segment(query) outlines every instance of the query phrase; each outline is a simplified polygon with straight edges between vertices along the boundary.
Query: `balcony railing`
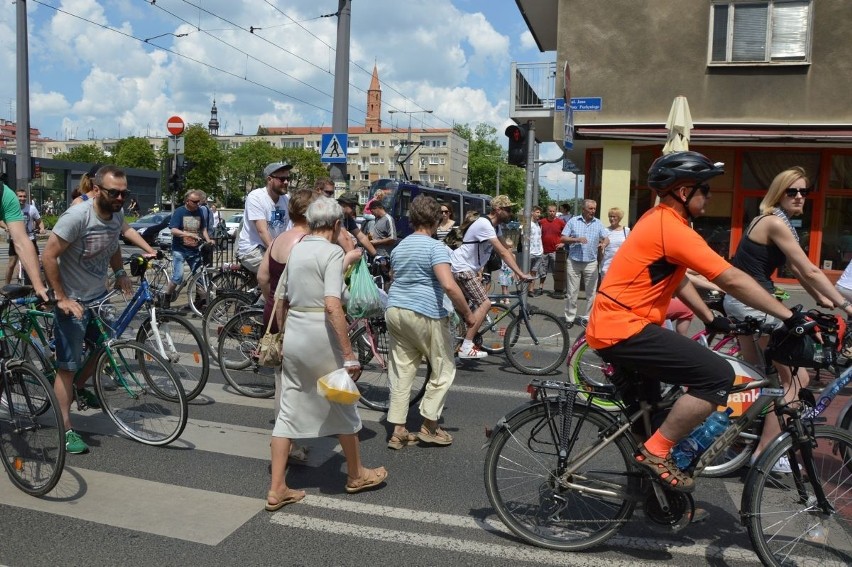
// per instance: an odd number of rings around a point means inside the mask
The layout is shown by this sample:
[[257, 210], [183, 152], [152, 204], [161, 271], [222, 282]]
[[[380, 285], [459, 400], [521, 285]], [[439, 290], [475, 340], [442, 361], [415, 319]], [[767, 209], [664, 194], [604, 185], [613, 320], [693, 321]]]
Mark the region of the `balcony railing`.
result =
[[526, 112], [539, 111], [552, 111], [555, 107], [555, 98], [557, 78], [556, 67], [556, 62], [544, 63], [521, 63], [513, 62], [511, 77], [511, 99], [512, 107], [510, 111], [511, 116], [522, 115]]

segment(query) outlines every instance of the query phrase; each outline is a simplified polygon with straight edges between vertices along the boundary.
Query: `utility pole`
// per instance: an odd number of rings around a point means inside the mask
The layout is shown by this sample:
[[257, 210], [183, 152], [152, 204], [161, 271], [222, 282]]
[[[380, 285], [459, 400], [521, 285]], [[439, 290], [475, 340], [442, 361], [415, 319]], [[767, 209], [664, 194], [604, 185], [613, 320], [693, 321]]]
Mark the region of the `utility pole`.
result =
[[533, 203], [533, 195], [537, 168], [536, 159], [535, 122], [531, 120], [527, 122], [526, 151], [527, 158], [524, 209], [524, 217], [521, 261], [520, 265], [525, 274], [529, 272], [530, 264], [529, 246], [531, 225], [531, 215]]
[[[333, 133], [348, 133], [348, 105], [351, 11], [351, 0], [339, 0], [337, 37], [333, 105], [332, 128]], [[344, 183], [348, 186], [347, 163], [331, 163], [330, 168], [330, 175], [335, 184]], [[348, 148], [341, 148], [345, 153]]]
[[24, 190], [27, 194], [27, 202], [31, 202], [29, 184], [32, 175], [31, 168], [30, 146], [29, 91], [27, 16], [26, 0], [17, 0], [16, 13], [16, 34], [17, 68], [16, 75], [17, 85], [16, 94], [17, 98], [16, 137], [16, 177], [17, 181], [16, 190]]

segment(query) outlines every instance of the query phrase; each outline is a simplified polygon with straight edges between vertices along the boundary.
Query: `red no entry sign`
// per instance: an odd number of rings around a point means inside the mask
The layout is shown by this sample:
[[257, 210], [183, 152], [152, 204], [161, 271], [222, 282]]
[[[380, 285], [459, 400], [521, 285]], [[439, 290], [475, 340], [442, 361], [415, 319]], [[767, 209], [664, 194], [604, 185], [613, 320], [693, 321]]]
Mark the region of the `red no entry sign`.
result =
[[178, 116], [171, 116], [167, 121], [167, 128], [169, 132], [173, 135], [177, 136], [183, 133], [185, 128], [185, 124], [183, 120]]

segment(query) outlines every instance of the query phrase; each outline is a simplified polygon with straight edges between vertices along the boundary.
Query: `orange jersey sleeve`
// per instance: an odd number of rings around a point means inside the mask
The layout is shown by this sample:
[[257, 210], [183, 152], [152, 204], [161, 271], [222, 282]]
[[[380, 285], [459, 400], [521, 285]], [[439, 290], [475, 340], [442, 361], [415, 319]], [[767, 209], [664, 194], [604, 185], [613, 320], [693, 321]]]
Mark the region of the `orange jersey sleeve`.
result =
[[597, 294], [586, 333], [586, 339], [592, 348], [605, 348], [632, 336], [649, 324], [662, 325], [670, 301], [689, 267], [711, 280], [732, 266], [727, 261], [710, 248], [700, 235], [691, 228], [685, 219], [669, 206], [661, 204], [647, 212], [635, 225], [614, 258]]

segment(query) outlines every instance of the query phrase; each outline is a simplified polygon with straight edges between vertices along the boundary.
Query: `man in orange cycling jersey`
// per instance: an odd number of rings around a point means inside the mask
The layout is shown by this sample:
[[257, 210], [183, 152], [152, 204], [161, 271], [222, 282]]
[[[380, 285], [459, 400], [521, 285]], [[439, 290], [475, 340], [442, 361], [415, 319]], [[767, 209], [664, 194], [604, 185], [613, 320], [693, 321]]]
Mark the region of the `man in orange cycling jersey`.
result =
[[[712, 331], [723, 332], [731, 330], [730, 320], [714, 315], [685, 275], [687, 268], [694, 270], [748, 305], [774, 315], [790, 328], [803, 321], [805, 316], [790, 311], [745, 273], [734, 267], [712, 250], [697, 232], [690, 227], [691, 219], [701, 215], [710, 196], [708, 180], [724, 173], [723, 164], [715, 164], [697, 152], [677, 152], [657, 159], [648, 170], [648, 185], [660, 196], [660, 203], [641, 217], [616, 255], [598, 291], [586, 333], [587, 342], [607, 361], [661, 381], [688, 387], [688, 393], [677, 401], [660, 427], [639, 449], [635, 456], [637, 463], [650, 470], [655, 478], [671, 489], [689, 493], [695, 488], [690, 475], [678, 469], [670, 457], [671, 448], [711, 414], [717, 406], [725, 404], [735, 373], [728, 362], [697, 342], [662, 327], [670, 300], [676, 294]], [[621, 389], [633, 384], [619, 384]]]

